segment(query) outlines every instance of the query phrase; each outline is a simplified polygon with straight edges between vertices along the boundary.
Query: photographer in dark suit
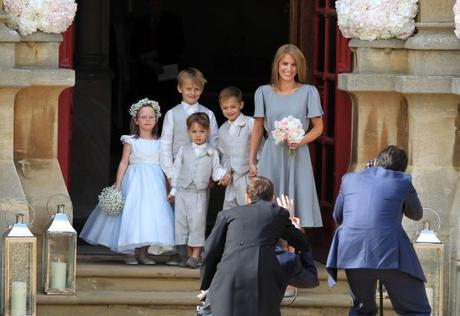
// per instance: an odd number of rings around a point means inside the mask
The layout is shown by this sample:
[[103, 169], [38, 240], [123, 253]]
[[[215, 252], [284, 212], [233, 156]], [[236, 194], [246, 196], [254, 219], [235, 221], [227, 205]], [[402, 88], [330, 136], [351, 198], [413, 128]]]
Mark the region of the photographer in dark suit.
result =
[[250, 180], [247, 191], [249, 205], [225, 210], [220, 212], [213, 230], [206, 241], [203, 262], [201, 280], [201, 290], [209, 290], [208, 298], [211, 306], [213, 316], [278, 316], [281, 302], [287, 283], [285, 274], [275, 254], [275, 246], [280, 236], [301, 252], [308, 252], [309, 245], [304, 234], [292, 224], [287, 210], [273, 203], [273, 185], [268, 179], [261, 177], [255, 177]]
[[[313, 288], [319, 285], [317, 270], [311, 255], [310, 251], [298, 253], [298, 254], [285, 250], [283, 246], [280, 245], [275, 247], [275, 254], [283, 271], [284, 279], [284, 283], [283, 287], [285, 288], [289, 285], [300, 288]], [[208, 299], [204, 303], [197, 308], [198, 312], [197, 313], [198, 316], [212, 316], [211, 308]], [[206, 293], [199, 297], [204, 300]]]
[[340, 191], [336, 201], [333, 216], [339, 226], [334, 235], [326, 266], [330, 275], [330, 285], [334, 285], [337, 277], [337, 269], [341, 268], [345, 270], [353, 298], [353, 304], [348, 315], [376, 315], [377, 309], [375, 298], [377, 280], [381, 281], [387, 290], [394, 309], [400, 315], [414, 316], [430, 315], [431, 311], [424, 286], [425, 277], [414, 249], [401, 224], [403, 215], [414, 220], [422, 219], [423, 211], [409, 174], [405, 173], [408, 161], [405, 152], [396, 146], [389, 146], [378, 155], [373, 166], [359, 172], [346, 174], [342, 179]]

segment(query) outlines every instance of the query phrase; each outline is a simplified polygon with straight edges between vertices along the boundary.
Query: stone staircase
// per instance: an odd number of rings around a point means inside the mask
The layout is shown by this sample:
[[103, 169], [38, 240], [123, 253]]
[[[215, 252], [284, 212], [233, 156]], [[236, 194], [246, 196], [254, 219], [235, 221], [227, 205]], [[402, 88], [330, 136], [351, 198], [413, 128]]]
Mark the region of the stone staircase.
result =
[[[122, 264], [120, 256], [79, 256], [77, 268], [77, 296], [57, 296], [38, 294], [37, 316], [91, 316], [95, 315], [120, 316], [191, 316], [196, 315], [196, 306], [199, 302], [196, 296], [199, 286], [199, 270], [167, 266], [162, 264], [151, 266], [136, 265], [130, 266]], [[291, 299], [285, 299], [282, 308], [282, 316], [331, 316], [346, 315], [352, 300], [347, 293], [347, 285], [344, 274], [340, 272], [338, 286], [333, 289], [327, 288], [327, 275], [323, 266], [318, 264], [321, 282], [320, 287], [315, 289], [300, 289], [297, 297], [291, 304]], [[389, 302], [385, 302], [385, 315], [395, 315], [392, 311]], [[160, 262], [168, 258], [154, 258]]]

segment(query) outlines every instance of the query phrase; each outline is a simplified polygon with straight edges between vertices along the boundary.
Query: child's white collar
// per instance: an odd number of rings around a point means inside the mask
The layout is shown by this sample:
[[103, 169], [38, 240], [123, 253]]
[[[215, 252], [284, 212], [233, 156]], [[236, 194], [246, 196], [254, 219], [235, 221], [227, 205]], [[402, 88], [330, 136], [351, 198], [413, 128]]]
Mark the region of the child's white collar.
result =
[[205, 149], [207, 146], [207, 142], [204, 143], [199, 145], [192, 142], [192, 148], [195, 149]]
[[229, 124], [232, 125], [237, 126], [241, 126], [241, 127], [245, 125], [247, 123], [244, 120], [244, 118], [243, 113], [240, 113], [240, 114], [233, 122], [229, 121]]
[[181, 105], [182, 105], [184, 109], [188, 109], [197, 107], [199, 103], [197, 102], [193, 104], [188, 104], [187, 102], [183, 101], [181, 101]]

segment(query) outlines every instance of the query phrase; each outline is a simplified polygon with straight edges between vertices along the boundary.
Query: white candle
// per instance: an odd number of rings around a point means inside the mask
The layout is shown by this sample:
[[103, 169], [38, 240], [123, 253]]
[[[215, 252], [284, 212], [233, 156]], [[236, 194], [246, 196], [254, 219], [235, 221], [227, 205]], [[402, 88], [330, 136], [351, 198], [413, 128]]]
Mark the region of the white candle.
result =
[[12, 283], [11, 296], [11, 315], [14, 316], [25, 316], [26, 314], [27, 298], [27, 283], [25, 282], [17, 281], [13, 281]]
[[66, 288], [66, 262], [54, 261], [51, 264], [51, 284], [50, 288], [55, 289], [62, 289]]

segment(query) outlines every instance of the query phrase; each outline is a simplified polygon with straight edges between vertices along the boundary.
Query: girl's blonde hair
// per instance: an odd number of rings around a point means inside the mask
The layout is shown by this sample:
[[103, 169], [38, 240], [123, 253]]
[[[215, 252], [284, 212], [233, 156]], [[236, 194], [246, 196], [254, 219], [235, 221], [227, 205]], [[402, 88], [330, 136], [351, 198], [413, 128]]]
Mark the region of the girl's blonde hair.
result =
[[271, 83], [275, 88], [279, 88], [279, 63], [282, 58], [287, 54], [291, 56], [295, 61], [297, 69], [297, 74], [295, 80], [300, 83], [306, 83], [307, 78], [307, 71], [306, 60], [303, 54], [298, 47], [292, 44], [285, 44], [278, 49], [274, 57], [272, 64]]
[[159, 138], [158, 137], [158, 123], [159, 117], [157, 117], [157, 113], [150, 104], [145, 104], [140, 107], [136, 114], [136, 116], [132, 117], [130, 123], [130, 132], [132, 136], [133, 134], [135, 138], [139, 138], [140, 136], [140, 131], [139, 127], [135, 122], [135, 121], [138, 117], [141, 109], [145, 107], [149, 107], [152, 108], [155, 116], [155, 125], [153, 129], [152, 130], [152, 137], [155, 139]]

